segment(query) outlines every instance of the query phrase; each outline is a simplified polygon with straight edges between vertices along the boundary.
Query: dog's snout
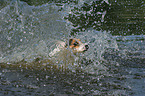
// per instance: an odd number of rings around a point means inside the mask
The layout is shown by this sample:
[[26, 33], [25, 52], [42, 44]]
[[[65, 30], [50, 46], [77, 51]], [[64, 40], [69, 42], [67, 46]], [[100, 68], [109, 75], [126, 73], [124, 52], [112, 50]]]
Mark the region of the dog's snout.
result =
[[89, 46], [87, 45], [84, 46], [86, 47], [84, 48], [89, 49]]
[[87, 51], [89, 48], [89, 46], [87, 45], [85, 45], [85, 50], [83, 51]]

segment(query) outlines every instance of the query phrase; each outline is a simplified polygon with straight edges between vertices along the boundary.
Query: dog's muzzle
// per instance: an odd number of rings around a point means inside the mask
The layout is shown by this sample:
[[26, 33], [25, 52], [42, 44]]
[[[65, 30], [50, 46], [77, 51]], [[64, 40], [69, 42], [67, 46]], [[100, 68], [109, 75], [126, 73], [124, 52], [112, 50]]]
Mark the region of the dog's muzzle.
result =
[[87, 45], [85, 45], [85, 49], [84, 52], [88, 50], [89, 48], [89, 46]]

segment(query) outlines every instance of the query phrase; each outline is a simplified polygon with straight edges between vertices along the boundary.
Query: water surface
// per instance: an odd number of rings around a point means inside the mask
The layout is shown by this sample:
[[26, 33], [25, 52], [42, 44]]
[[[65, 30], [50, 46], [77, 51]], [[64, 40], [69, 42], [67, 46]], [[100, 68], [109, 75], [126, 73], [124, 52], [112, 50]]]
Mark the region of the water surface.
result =
[[[77, 7], [81, 9], [82, 6], [87, 9], [89, 6], [93, 6], [93, 3], [88, 0], [86, 1], [79, 1], [79, 4], [73, 2], [71, 3], [63, 3], [59, 4], [55, 2], [48, 3], [36, 6], [29, 5], [25, 2], [17, 0], [10, 1], [8, 0], [1, 5], [3, 5], [0, 10], [0, 77], [0, 95], [14, 95], [19, 96], [24, 95], [28, 96], [35, 95], [42, 95], [46, 96], [51, 95], [106, 95], [110, 96], [114, 95], [116, 96], [120, 95], [135, 96], [143, 96], [145, 93], [145, 66], [145, 35], [137, 33], [138, 34], [131, 35], [123, 34], [127, 36], [120, 35], [120, 32], [125, 33], [129, 32], [122, 29], [116, 35], [112, 33], [120, 28], [124, 28], [123, 24], [117, 28], [112, 25], [112, 27], [106, 26], [109, 29], [102, 29], [105, 22], [110, 22], [105, 19], [108, 16], [108, 10], [102, 8], [111, 8], [107, 6], [114, 6], [109, 4], [108, 4], [107, 0], [105, 0], [105, 7], [100, 7], [104, 10], [96, 12], [96, 14], [89, 10], [84, 13], [84, 9], [82, 10], [73, 10]], [[67, 70], [56, 68], [53, 64], [57, 65], [57, 62], [48, 62], [52, 59], [49, 56], [49, 52], [55, 48], [54, 44], [56, 40], [60, 40], [64, 41], [71, 37], [80, 38], [84, 43], [88, 43], [89, 47], [89, 50], [83, 54], [80, 54], [79, 58], [74, 55], [75, 60], [74, 65], [68, 66]], [[82, 13], [86, 15], [92, 14], [94, 17], [100, 19], [94, 23], [90, 22], [92, 17], [89, 16], [82, 20], [81, 19], [76, 23], [72, 21], [79, 20], [71, 18], [72, 14], [79, 18]], [[100, 5], [104, 5], [104, 3], [99, 1]], [[127, 21], [125, 24], [133, 24]], [[141, 26], [139, 32], [141, 33], [141, 31], [142, 27]], [[81, 23], [85, 21], [86, 25]], [[80, 15], [76, 13], [80, 11]], [[63, 65], [64, 62], [58, 64]], [[110, 27], [114, 28], [113, 31]], [[36, 62], [40, 60], [40, 63]], [[83, 4], [85, 2], [88, 4]], [[43, 60], [46, 62], [41, 62]], [[68, 15], [70, 16], [68, 19]]]

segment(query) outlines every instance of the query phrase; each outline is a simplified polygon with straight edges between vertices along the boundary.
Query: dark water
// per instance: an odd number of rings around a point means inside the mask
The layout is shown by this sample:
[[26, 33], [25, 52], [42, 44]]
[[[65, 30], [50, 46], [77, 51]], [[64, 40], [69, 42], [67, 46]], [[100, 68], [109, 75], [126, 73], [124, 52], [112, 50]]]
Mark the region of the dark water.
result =
[[[101, 96], [144, 96], [145, 92], [145, 46], [144, 23], [144, 1], [113, 1], [115, 0], [110, 1], [104, 0], [104, 2], [98, 0], [93, 2], [88, 0], [81, 1], [51, 1], [43, 0], [45, 1], [24, 0], [25, 2], [17, 0], [2, 0], [0, 3], [0, 41], [0, 96], [34, 96], [65, 95], [63, 96], [86, 95], [90, 96], [94, 95]], [[75, 59], [74, 64], [69, 66], [66, 69], [58, 68], [52, 65], [62, 65], [67, 62], [69, 64], [69, 59], [59, 64], [56, 62], [50, 62], [46, 59], [51, 59], [48, 55], [54, 46], [52, 46], [56, 40], [66, 40], [70, 37], [80, 38], [83, 42], [87, 42], [89, 46], [89, 50], [83, 54], [80, 55], [80, 57], [74, 56]]]

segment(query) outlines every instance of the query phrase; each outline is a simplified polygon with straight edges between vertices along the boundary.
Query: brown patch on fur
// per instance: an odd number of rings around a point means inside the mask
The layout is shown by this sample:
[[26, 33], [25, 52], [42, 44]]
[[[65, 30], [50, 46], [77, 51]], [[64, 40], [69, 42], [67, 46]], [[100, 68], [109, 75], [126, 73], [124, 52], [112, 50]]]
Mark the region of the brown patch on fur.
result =
[[69, 46], [71, 49], [75, 48], [79, 48], [79, 42], [77, 42], [82, 40], [78, 39], [74, 38], [76, 39], [70, 39], [69, 42]]

